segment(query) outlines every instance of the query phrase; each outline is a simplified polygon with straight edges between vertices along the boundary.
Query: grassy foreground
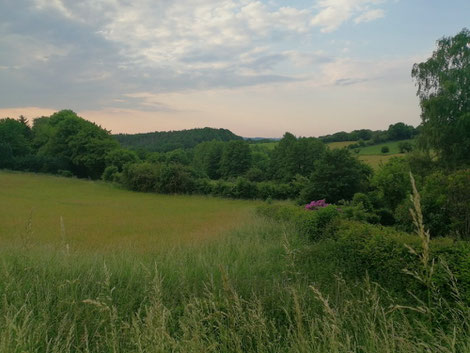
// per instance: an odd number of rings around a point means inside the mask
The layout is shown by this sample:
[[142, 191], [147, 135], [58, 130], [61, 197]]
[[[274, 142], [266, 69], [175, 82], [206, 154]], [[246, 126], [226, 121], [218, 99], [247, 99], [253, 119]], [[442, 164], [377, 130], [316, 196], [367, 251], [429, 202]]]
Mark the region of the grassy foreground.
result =
[[[232, 203], [233, 212], [243, 208], [243, 222], [203, 241], [176, 242], [167, 247], [150, 247], [145, 251], [88, 251], [86, 247], [69, 247], [63, 242], [46, 247], [37, 241], [29, 243], [7, 242], [0, 249], [0, 353], [22, 352], [37, 353], [87, 352], [91, 353], [152, 352], [383, 352], [470, 352], [468, 308], [455, 307], [459, 320], [448, 320], [448, 326], [440, 328], [431, 327], [419, 312], [399, 309], [399, 300], [368, 280], [346, 281], [340, 277], [341, 264], [336, 260], [332, 242], [309, 243], [287, 225], [268, 221], [255, 215], [246, 204]], [[56, 181], [41, 192], [54, 194], [54, 187], [62, 182], [81, 189], [81, 201], [89, 197], [90, 211], [100, 210], [85, 191], [88, 187], [98, 195], [102, 185], [74, 180], [50, 179]], [[38, 190], [32, 187], [16, 195], [30, 201]], [[109, 188], [109, 196], [121, 195], [122, 191]], [[185, 213], [181, 212], [175, 222], [185, 222]], [[23, 175], [32, 185], [35, 181], [31, 175]], [[82, 210], [83, 219], [95, 216]], [[155, 211], [147, 217], [159, 217]], [[36, 233], [34, 221], [30, 233]], [[36, 180], [47, 183], [43, 176]], [[2, 199], [8, 193], [3, 188]], [[10, 185], [10, 194], [16, 190]], [[161, 196], [149, 195], [157, 199]]]

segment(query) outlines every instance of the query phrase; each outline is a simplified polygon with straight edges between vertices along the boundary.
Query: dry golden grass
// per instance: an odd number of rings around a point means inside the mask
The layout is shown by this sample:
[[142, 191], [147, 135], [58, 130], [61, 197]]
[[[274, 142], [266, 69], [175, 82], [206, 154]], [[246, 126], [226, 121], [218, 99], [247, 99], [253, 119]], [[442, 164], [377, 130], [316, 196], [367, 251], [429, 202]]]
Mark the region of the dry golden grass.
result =
[[0, 244], [23, 242], [26, 247], [30, 245], [61, 246], [67, 244], [74, 249], [95, 250], [119, 249], [134, 250], [139, 252], [157, 249], [165, 245], [173, 245], [217, 237], [220, 234], [250, 220], [251, 210], [258, 204], [252, 201], [228, 200], [213, 197], [161, 195], [130, 192], [105, 183], [50, 176], [22, 173], [0, 172]]

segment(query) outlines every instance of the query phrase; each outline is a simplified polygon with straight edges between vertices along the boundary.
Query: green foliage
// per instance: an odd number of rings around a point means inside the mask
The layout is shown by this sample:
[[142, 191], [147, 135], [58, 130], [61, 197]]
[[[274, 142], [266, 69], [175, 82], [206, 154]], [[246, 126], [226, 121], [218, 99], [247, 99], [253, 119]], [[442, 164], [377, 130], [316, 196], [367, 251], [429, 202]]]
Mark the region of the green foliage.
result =
[[13, 158], [28, 155], [31, 151], [31, 132], [29, 127], [20, 121], [8, 118], [0, 119], [0, 168], [5, 167], [11, 167], [14, 163]]
[[398, 146], [400, 153], [405, 153], [410, 152], [412, 151], [414, 147], [413, 144], [407, 141], [400, 141], [398, 145]]
[[195, 181], [194, 172], [189, 168], [180, 164], [175, 163], [163, 164], [155, 164], [147, 162], [139, 162], [141, 163], [125, 164], [122, 176], [122, 183], [128, 188], [135, 191], [140, 191], [164, 193], [192, 193], [195, 189]]
[[293, 135], [289, 133], [286, 133], [276, 146], [272, 152], [270, 164], [270, 173], [273, 177], [273, 179], [285, 182], [289, 182], [297, 175], [308, 176], [313, 172], [315, 163], [324, 153], [326, 149], [325, 145], [320, 140], [313, 138], [297, 138]]
[[188, 166], [190, 165], [192, 157], [188, 151], [181, 149], [177, 149], [166, 153], [165, 156], [167, 158], [165, 158], [168, 163], [174, 163], [183, 165]]
[[336, 235], [337, 240], [333, 249], [336, 258], [340, 265], [341, 272], [349, 278], [361, 278], [367, 274], [373, 280], [390, 289], [403, 293], [403, 289], [417, 289], [412, 278], [403, 275], [404, 268], [413, 269], [417, 268], [417, 261], [409, 251], [405, 244], [418, 245], [419, 241], [416, 237], [395, 231], [389, 228], [357, 222], [342, 222]]
[[264, 200], [270, 198], [279, 200], [292, 199], [296, 198], [295, 190], [293, 190], [292, 185], [285, 183], [278, 183], [271, 181], [261, 182], [257, 183], [257, 194], [259, 199]]
[[201, 171], [205, 174], [212, 179], [218, 179], [221, 177], [220, 168], [220, 164], [222, 156], [224, 149], [224, 143], [220, 141], [209, 141], [207, 142], [203, 142], [197, 145], [194, 150], [193, 165], [196, 169]]
[[381, 149], [381, 153], [386, 154], [387, 152], [388, 154], [390, 150], [388, 146], [383, 146]]
[[418, 176], [423, 177], [430, 174], [436, 170], [437, 166], [436, 162], [433, 159], [429, 151], [426, 151], [417, 149], [406, 155], [406, 159], [408, 163], [413, 174]]
[[329, 202], [335, 203], [341, 200], [351, 200], [355, 193], [363, 191], [367, 189], [369, 178], [372, 173], [372, 169], [350, 154], [347, 149], [337, 149], [335, 150], [327, 150], [320, 159], [315, 162], [315, 169], [310, 178], [310, 183], [302, 190], [300, 198], [302, 202], [306, 203], [312, 200], [325, 199]]
[[243, 141], [230, 141], [224, 145], [223, 152], [220, 161], [220, 173], [222, 177], [226, 178], [237, 177], [242, 175], [250, 168], [251, 164], [251, 150], [247, 142]]
[[118, 181], [118, 177], [119, 171], [117, 167], [113, 165], [109, 165], [111, 166], [106, 167], [103, 173], [102, 178], [105, 181], [109, 182]]
[[467, 239], [470, 239], [470, 170], [465, 170], [457, 171], [447, 175], [441, 172], [437, 172], [426, 178], [422, 194], [423, 213], [426, 215], [425, 221], [429, 227], [433, 236], [443, 236], [452, 233], [457, 236]]
[[470, 49], [467, 45], [470, 41], [470, 33], [469, 29], [464, 29], [453, 37], [444, 37], [437, 42], [437, 48], [428, 60], [413, 66], [412, 75], [418, 86], [417, 94], [420, 100], [422, 111], [422, 139], [439, 155], [441, 163], [453, 167], [470, 162], [470, 86], [467, 81], [470, 76]]
[[62, 159], [68, 163], [72, 172], [79, 177], [90, 177], [96, 179], [101, 176], [106, 166], [105, 157], [111, 150], [116, 149], [118, 145], [107, 131], [98, 126], [79, 117], [73, 111], [66, 110], [55, 113], [48, 118], [35, 119], [32, 131], [34, 136], [33, 143], [38, 150], [38, 155], [50, 156]]
[[415, 129], [412, 125], [407, 125], [401, 122], [398, 123], [390, 125], [387, 132], [389, 140], [395, 141], [400, 140], [405, 140], [413, 138], [415, 134]]
[[126, 164], [131, 163], [135, 163], [139, 161], [138, 155], [133, 151], [128, 150], [119, 148], [117, 148], [108, 152], [105, 157], [105, 162], [108, 167], [112, 166], [115, 167], [117, 172], [121, 172]]
[[376, 188], [379, 193], [379, 197], [388, 208], [393, 211], [409, 194], [411, 190], [411, 185], [409, 179], [409, 174], [410, 170], [406, 160], [399, 158], [392, 158], [389, 162], [384, 165], [376, 172], [371, 181], [372, 186]]
[[299, 232], [301, 236], [313, 241], [317, 241], [328, 238], [334, 238], [339, 222], [340, 215], [336, 207], [332, 205], [312, 211], [297, 206], [287, 205], [266, 204], [266, 205], [259, 206], [257, 210], [258, 214], [273, 220], [290, 224], [294, 226], [297, 232]]
[[367, 194], [361, 193], [356, 193], [353, 198], [352, 202], [346, 202], [341, 205], [342, 216], [347, 219], [366, 222], [374, 224], [379, 223], [381, 219], [379, 215], [378, 215], [370, 198]]
[[14, 158], [12, 149], [10, 143], [0, 142], [0, 168], [11, 168], [14, 164]]
[[192, 193], [194, 189], [194, 177], [193, 173], [191, 169], [180, 164], [171, 163], [169, 164], [160, 166], [158, 170], [157, 176], [157, 180], [155, 186], [155, 191], [161, 193], [169, 193], [173, 194], [178, 193]]
[[122, 180], [124, 185], [131, 190], [138, 191], [150, 192], [156, 190], [156, 186], [157, 180], [160, 170], [160, 165], [152, 164], [148, 162], [141, 162], [143, 163], [126, 164], [123, 171]]
[[125, 134], [113, 135], [123, 147], [135, 149], [143, 149], [152, 152], [167, 152], [178, 149], [186, 149], [193, 148], [203, 142], [214, 141], [223, 141], [242, 140], [242, 137], [236, 135], [226, 129], [215, 129], [206, 127], [206, 128], [193, 129], [177, 131], [159, 132], [132, 134]]

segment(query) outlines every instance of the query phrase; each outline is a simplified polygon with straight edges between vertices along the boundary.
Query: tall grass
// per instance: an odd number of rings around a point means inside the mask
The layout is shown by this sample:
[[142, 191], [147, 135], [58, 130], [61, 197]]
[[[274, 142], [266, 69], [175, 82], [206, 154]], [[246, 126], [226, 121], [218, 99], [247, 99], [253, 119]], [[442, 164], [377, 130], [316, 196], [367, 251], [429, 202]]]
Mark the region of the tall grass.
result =
[[[415, 303], [407, 302], [371, 281], [366, 274], [361, 280], [342, 279], [334, 260], [335, 254], [334, 243], [326, 241], [313, 244], [299, 235], [287, 224], [272, 223], [245, 212], [238, 227], [198, 242], [167, 242], [165, 246], [149, 247], [144, 251], [116, 248], [111, 251], [94, 251], [71, 242], [66, 219], [59, 220], [56, 243], [38, 241], [38, 230], [33, 213], [25, 216], [22, 227], [17, 230], [18, 241], [5, 242], [0, 250], [0, 353], [35, 352], [39, 353], [86, 352], [90, 353], [155, 352], [407, 352], [470, 352], [470, 310], [460, 296], [455, 278], [444, 262], [433, 264], [429, 257], [429, 237], [422, 223], [418, 194], [414, 193], [416, 229], [422, 241], [421, 248], [412, 249], [421, 260], [421, 270], [410, 273], [426, 290], [427, 298], [414, 295]], [[435, 267], [447, 278], [453, 298], [444, 298], [433, 285], [432, 277]], [[102, 201], [109, 197], [131, 200], [133, 195], [104, 191], [97, 186]], [[155, 203], [146, 197], [144, 205]]]
[[[453, 313], [446, 326], [435, 327], [414, 310], [397, 309], [400, 301], [366, 278], [358, 282], [346, 282], [332, 274], [328, 280], [315, 276], [319, 268], [300, 268], [298, 259], [305, 245], [299, 237], [287, 228], [255, 218], [247, 224], [219, 239], [197, 245], [169, 247], [165, 251], [137, 255], [131, 252], [111, 253], [100, 255], [71, 250], [65, 251], [15, 246], [1, 250], [0, 283], [0, 352], [149, 352], [464, 352], [470, 350], [468, 310], [465, 306], [453, 308]], [[311, 278], [320, 278], [313, 284]]]

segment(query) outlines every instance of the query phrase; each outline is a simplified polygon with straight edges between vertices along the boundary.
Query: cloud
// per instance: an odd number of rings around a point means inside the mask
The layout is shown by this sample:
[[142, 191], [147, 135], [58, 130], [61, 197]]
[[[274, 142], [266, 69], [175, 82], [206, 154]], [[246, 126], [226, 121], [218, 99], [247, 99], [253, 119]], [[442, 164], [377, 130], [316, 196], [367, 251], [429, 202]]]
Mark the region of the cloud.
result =
[[[0, 105], [68, 106], [86, 109], [115, 106], [125, 109], [137, 106], [143, 109], [170, 110], [175, 108], [148, 103], [144, 98], [132, 97], [127, 94], [143, 92], [158, 94], [168, 92], [190, 92], [196, 90], [245, 87], [278, 83], [283, 84], [305, 80], [311, 73], [323, 70], [323, 66], [336, 60], [333, 55], [313, 48], [316, 44], [311, 40], [320, 30], [324, 32], [333, 31], [348, 21], [364, 22], [380, 15], [381, 2], [376, 0], [318, 0], [311, 7], [293, 0], [289, 5], [279, 0], [266, 1], [252, 0], [136, 0], [132, 1], [116, 0], [15, 0], [0, 4], [0, 80], [9, 84], [0, 86]], [[308, 48], [304, 48], [304, 42], [311, 43]]]
[[339, 28], [344, 23], [354, 17], [356, 23], [369, 21], [383, 17], [384, 13], [382, 9], [371, 9], [371, 7], [378, 6], [384, 2], [380, 0], [321, 0], [316, 4], [319, 11], [311, 20], [312, 25], [321, 27], [321, 32], [331, 32]]
[[375, 10], [370, 10], [363, 13], [354, 19], [354, 22], [357, 24], [364, 22], [369, 22], [378, 19], [382, 18], [385, 16], [385, 12], [381, 9], [373, 9]]

